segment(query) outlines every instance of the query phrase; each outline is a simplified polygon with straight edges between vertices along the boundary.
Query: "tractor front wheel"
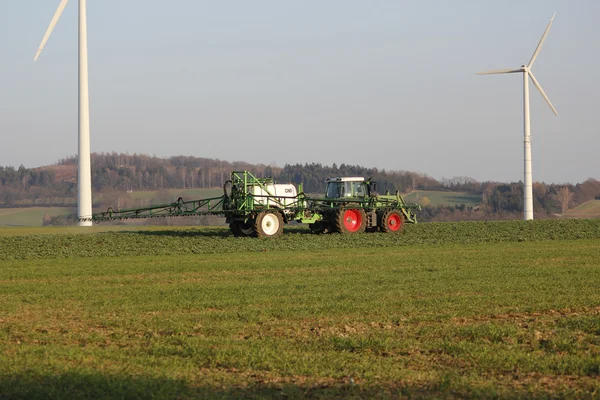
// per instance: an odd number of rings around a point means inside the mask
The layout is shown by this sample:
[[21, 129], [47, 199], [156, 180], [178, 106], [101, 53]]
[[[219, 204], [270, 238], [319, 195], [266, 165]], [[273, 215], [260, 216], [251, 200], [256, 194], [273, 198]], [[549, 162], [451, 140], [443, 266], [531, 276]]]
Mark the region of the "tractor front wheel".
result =
[[404, 218], [401, 212], [396, 210], [389, 210], [384, 212], [379, 225], [382, 232], [389, 233], [398, 233], [402, 231], [404, 224]]
[[283, 228], [283, 218], [280, 212], [274, 211], [263, 211], [257, 217], [253, 227], [254, 231], [254, 236], [261, 237], [275, 237], [281, 235]]
[[334, 223], [335, 231], [340, 233], [347, 234], [364, 233], [366, 226], [366, 215], [364, 209], [341, 209], [336, 213], [336, 217]]

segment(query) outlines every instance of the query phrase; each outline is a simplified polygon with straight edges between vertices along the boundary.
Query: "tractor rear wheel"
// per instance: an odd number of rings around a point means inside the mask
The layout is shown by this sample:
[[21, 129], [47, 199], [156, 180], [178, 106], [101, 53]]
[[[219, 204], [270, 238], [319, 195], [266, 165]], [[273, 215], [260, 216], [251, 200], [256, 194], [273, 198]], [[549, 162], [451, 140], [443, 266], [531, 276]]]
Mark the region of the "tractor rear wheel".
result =
[[347, 234], [364, 233], [366, 226], [366, 215], [364, 210], [359, 208], [355, 209], [343, 209], [338, 210], [335, 216], [334, 223], [334, 230], [340, 233]]
[[274, 211], [264, 211], [259, 213], [253, 226], [254, 236], [261, 237], [275, 237], [281, 235], [283, 228], [283, 218], [280, 212]]
[[401, 212], [396, 210], [389, 210], [384, 212], [381, 219], [379, 224], [382, 232], [389, 233], [397, 233], [401, 232], [404, 226], [404, 218]]

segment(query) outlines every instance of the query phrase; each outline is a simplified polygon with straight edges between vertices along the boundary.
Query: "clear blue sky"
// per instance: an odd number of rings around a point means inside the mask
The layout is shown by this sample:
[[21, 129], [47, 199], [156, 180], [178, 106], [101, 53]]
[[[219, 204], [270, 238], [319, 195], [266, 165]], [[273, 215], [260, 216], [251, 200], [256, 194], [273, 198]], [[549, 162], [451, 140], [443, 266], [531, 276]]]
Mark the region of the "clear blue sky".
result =
[[[279, 0], [233, 1], [88, 0], [92, 151], [142, 153], [160, 156], [186, 155], [278, 165], [301, 162], [342, 163], [421, 172], [438, 178], [468, 175], [478, 180], [518, 181], [523, 179], [522, 79], [520, 75], [474, 76], [480, 70], [517, 67], [528, 62], [553, 12], [558, 14], [533, 71], [560, 114], [556, 118], [532, 85], [533, 180], [549, 182], [580, 182], [590, 177], [600, 178], [600, 127], [598, 62], [600, 57], [600, 0], [465, 1], [413, 1], [342, 0], [285, 2]], [[77, 0], [72, 0], [37, 64], [32, 58], [60, 0], [21, 0], [4, 5], [0, 23], [0, 135], [0, 164], [33, 167], [50, 164], [77, 152]]]

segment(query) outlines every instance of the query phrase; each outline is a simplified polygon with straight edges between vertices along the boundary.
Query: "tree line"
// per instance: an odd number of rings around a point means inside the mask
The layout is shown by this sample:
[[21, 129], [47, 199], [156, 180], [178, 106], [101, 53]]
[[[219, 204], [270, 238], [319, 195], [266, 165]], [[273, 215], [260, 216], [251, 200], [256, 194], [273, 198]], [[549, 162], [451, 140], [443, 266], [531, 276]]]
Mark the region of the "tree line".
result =
[[[378, 184], [377, 189], [379, 193], [399, 191], [403, 193], [409, 193], [414, 190], [436, 190], [462, 192], [481, 196], [481, 207], [473, 209], [463, 205], [435, 207], [426, 204], [423, 213], [427, 219], [469, 217], [466, 215], [510, 215], [523, 212], [523, 186], [521, 182], [508, 183], [480, 182], [468, 177], [460, 177], [438, 180], [419, 172], [370, 168], [357, 165], [340, 164], [324, 165], [319, 163], [287, 164], [282, 168], [260, 164], [256, 165], [240, 161], [235, 162], [191, 156], [178, 156], [163, 158], [142, 154], [113, 153], [92, 153], [92, 184], [94, 193], [110, 191], [127, 192], [220, 187], [229, 179], [231, 171], [247, 170], [259, 177], [273, 177], [277, 182], [284, 183], [302, 184], [305, 193], [324, 194], [325, 178], [339, 176], [357, 176], [370, 178]], [[0, 207], [47, 206], [69, 206], [75, 204], [77, 193], [76, 179], [78, 158], [74, 156], [59, 160], [55, 165], [31, 169], [20, 166], [17, 170], [13, 167], [0, 167]], [[600, 199], [600, 181], [590, 178], [584, 182], [576, 184], [556, 184], [534, 183], [533, 188], [535, 213], [565, 213], [569, 209], [592, 199]]]
[[[481, 194], [481, 206], [467, 206], [463, 204], [454, 206], [443, 205], [439, 206], [424, 205], [423, 209], [419, 214], [420, 220], [429, 221], [482, 220], [499, 219], [518, 219], [522, 217], [524, 200], [523, 191], [523, 184], [519, 182], [510, 184], [493, 182], [469, 183], [471, 189], [466, 193]], [[556, 185], [558, 184], [533, 183], [533, 198], [535, 218], [552, 218], [588, 201], [595, 199], [600, 199], [600, 181], [591, 178], [582, 183]], [[461, 186], [456, 186], [457, 191], [461, 191]]]

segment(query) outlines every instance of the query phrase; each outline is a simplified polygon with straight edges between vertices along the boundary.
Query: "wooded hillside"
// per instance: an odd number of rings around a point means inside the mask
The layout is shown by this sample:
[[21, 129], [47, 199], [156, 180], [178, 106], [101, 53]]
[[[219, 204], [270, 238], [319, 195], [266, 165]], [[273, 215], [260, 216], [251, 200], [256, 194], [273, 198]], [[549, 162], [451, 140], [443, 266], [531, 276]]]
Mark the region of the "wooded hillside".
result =
[[[277, 182], [284, 183], [302, 184], [306, 193], [324, 193], [324, 178], [338, 176], [360, 176], [370, 178], [377, 182], [379, 192], [400, 190], [403, 194], [417, 190], [451, 191], [473, 194], [481, 197], [481, 205], [476, 207], [457, 204], [451, 206], [434, 205], [425, 197], [418, 199], [425, 208], [422, 213], [426, 219], [446, 218], [453, 219], [464, 219], [475, 210], [479, 213], [472, 219], [481, 219], [484, 215], [517, 214], [522, 212], [523, 198], [523, 183], [478, 182], [467, 177], [438, 180], [421, 173], [409, 171], [388, 171], [354, 165], [297, 164], [280, 167], [250, 164], [242, 161], [232, 162], [221, 160], [187, 156], [174, 156], [166, 159], [143, 154], [93, 153], [92, 158], [92, 181], [94, 194], [112, 191], [123, 193], [143, 191], [163, 191], [169, 189], [219, 188], [223, 185], [232, 170], [247, 170], [259, 177], [273, 177]], [[23, 167], [0, 167], [0, 207], [55, 206], [75, 206], [76, 192], [77, 156], [59, 160], [55, 165], [30, 169]], [[562, 213], [589, 200], [600, 199], [600, 180], [590, 179], [582, 183], [561, 185], [534, 183], [534, 209], [536, 213], [551, 214]]]

